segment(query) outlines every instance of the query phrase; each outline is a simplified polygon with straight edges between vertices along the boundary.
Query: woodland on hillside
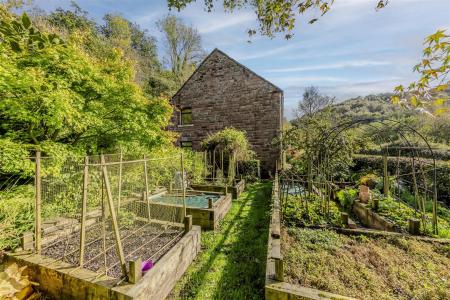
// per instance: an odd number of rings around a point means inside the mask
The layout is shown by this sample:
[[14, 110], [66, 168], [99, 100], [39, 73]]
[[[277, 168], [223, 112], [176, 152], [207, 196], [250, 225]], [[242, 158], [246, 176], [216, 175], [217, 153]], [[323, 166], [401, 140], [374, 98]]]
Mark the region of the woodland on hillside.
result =
[[0, 120], [0, 178], [5, 179], [11, 176], [27, 177], [32, 172], [26, 158], [38, 148], [45, 155], [62, 157], [72, 154], [84, 155], [105, 152], [129, 151], [142, 152], [170, 145], [174, 137], [166, 129], [173, 110], [168, 101], [170, 97], [193, 71], [203, 54], [200, 37], [196, 29], [185, 25], [181, 20], [171, 16], [164, 17], [155, 24], [162, 33], [165, 54], [162, 58], [158, 57], [155, 38], [137, 24], [131, 22], [117, 14], [106, 14], [101, 24], [96, 22], [74, 2], [69, 10], [59, 8], [48, 13], [36, 8], [21, 7], [22, 1], [7, 1], [0, 5], [0, 56]]

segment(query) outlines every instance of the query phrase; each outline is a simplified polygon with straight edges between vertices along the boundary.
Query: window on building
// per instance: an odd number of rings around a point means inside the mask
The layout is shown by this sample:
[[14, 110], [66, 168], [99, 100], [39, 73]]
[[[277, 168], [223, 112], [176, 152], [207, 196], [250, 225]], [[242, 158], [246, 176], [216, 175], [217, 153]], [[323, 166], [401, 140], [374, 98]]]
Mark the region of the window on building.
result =
[[181, 141], [181, 148], [186, 149], [192, 150], [192, 141]]
[[192, 124], [192, 110], [189, 106], [189, 108], [182, 108], [181, 111], [181, 125], [187, 125]]

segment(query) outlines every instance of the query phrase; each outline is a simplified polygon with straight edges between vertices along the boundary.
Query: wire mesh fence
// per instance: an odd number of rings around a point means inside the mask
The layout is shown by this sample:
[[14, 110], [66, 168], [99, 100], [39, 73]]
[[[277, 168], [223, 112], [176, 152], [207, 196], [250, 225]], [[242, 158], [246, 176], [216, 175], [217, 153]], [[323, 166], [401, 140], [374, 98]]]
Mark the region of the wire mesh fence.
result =
[[[36, 185], [37, 189], [36, 200], [37, 206], [35, 248], [43, 255], [103, 274], [117, 278], [125, 278], [128, 272], [126, 262], [137, 258], [154, 263], [181, 237], [185, 229], [183, 224], [186, 213], [185, 193], [188, 180], [195, 176], [193, 163], [185, 168], [183, 153], [165, 157], [140, 156], [120, 154], [116, 154], [69, 158], [63, 161], [52, 158], [37, 159]], [[171, 204], [151, 201], [162, 193], [166, 193], [171, 196]]]

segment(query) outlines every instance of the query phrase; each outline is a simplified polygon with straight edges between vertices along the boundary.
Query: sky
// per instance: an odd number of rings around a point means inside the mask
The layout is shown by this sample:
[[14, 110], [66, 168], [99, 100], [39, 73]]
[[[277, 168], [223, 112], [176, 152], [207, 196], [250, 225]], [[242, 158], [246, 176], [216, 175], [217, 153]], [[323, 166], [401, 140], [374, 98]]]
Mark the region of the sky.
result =
[[[298, 18], [293, 39], [286, 40], [281, 36], [272, 39], [258, 35], [252, 38], [249, 44], [248, 28], [258, 28], [255, 13], [250, 10], [240, 10], [230, 13], [224, 12], [218, 0], [213, 12], [209, 13], [204, 10], [203, 0], [199, 0], [180, 12], [169, 11], [166, 0], [78, 0], [77, 2], [91, 17], [101, 23], [104, 13], [118, 13], [149, 31], [158, 41], [158, 52], [163, 55], [164, 46], [162, 42], [162, 37], [155, 25], [156, 21], [169, 13], [176, 15], [190, 25], [196, 27], [201, 35], [204, 48], [208, 52], [218, 48], [284, 90], [286, 117], [291, 118], [305, 87], [313, 85], [319, 88], [323, 94], [334, 96], [340, 101], [353, 97], [392, 91], [395, 86], [409, 83], [418, 77], [412, 71], [413, 66], [420, 61], [425, 37], [439, 29], [447, 29], [450, 33], [450, 0], [390, 0], [388, 6], [380, 10], [374, 10], [378, 0], [336, 0], [329, 12], [313, 24], [308, 24], [309, 20], [318, 16], [319, 12], [313, 12]], [[42, 9], [49, 11], [59, 7], [68, 8], [71, 0], [35, 0], [34, 4]]]

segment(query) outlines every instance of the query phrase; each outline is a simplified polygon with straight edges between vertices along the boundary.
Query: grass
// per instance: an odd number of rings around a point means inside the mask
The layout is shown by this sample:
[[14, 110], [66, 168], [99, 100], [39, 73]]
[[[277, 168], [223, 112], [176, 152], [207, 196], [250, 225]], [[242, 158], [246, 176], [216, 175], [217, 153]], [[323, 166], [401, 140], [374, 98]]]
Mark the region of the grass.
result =
[[296, 228], [289, 228], [282, 233], [283, 252], [285, 260], [285, 280], [291, 283], [315, 288], [360, 299], [450, 299], [450, 244], [444, 245], [435, 243], [395, 237], [386, 237], [348, 236], [328, 230], [316, 230]]
[[233, 203], [231, 209], [220, 224], [220, 228], [215, 231], [203, 232], [201, 238], [202, 250], [196, 260], [189, 268], [173, 290], [170, 299], [262, 299], [264, 295], [265, 272], [266, 262], [270, 199], [271, 193], [271, 183], [258, 183], [248, 187], [246, 191]]

